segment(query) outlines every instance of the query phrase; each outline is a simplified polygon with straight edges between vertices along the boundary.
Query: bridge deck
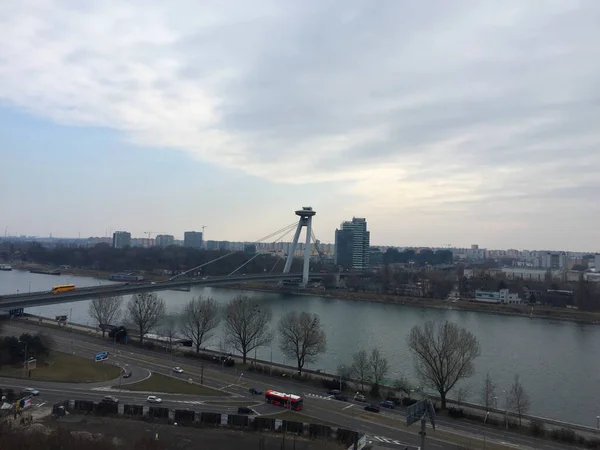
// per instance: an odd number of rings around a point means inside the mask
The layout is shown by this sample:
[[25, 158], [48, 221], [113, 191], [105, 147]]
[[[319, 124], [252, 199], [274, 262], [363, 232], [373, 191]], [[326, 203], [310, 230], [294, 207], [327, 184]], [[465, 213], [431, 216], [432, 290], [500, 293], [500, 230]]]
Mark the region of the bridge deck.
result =
[[[267, 274], [236, 276], [228, 276], [167, 281], [163, 282], [150, 282], [130, 284], [129, 283], [77, 288], [73, 290], [57, 294], [47, 291], [0, 296], [0, 308], [5, 309], [22, 308], [35, 306], [55, 304], [87, 300], [108, 295], [128, 295], [143, 292], [151, 292], [164, 290], [179, 289], [197, 285], [213, 286], [240, 283], [251, 281], [268, 281], [297, 280], [302, 278], [302, 273], [290, 273], [286, 274]], [[322, 275], [313, 275], [311, 279], [320, 279]]]

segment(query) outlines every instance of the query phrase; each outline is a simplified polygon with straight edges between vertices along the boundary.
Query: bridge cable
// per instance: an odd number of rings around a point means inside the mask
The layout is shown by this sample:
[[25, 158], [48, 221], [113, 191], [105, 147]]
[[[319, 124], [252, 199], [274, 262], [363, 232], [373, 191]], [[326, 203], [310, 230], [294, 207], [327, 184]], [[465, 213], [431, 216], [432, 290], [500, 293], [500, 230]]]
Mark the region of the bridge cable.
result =
[[[168, 281], [172, 281], [179, 277], [196, 270], [218, 261], [239, 252], [237, 250], [228, 253], [212, 260], [176, 275], [172, 277], [170, 277]], [[288, 231], [297, 226], [297, 221], [283, 228], [262, 238], [257, 241], [253, 242], [253, 244], [260, 243], [265, 240], [277, 235], [283, 231]]]
[[[261, 255], [261, 253], [257, 252], [256, 252], [254, 256], [237, 268], [232, 272], [227, 276], [230, 276], [232, 275], [236, 272], [252, 261], [252, 260]], [[289, 227], [289, 229], [287, 230], [274, 241], [272, 243], [274, 244], [281, 240], [286, 236], [293, 230], [297, 224], [298, 223], [293, 224], [296, 225], [293, 227]]]

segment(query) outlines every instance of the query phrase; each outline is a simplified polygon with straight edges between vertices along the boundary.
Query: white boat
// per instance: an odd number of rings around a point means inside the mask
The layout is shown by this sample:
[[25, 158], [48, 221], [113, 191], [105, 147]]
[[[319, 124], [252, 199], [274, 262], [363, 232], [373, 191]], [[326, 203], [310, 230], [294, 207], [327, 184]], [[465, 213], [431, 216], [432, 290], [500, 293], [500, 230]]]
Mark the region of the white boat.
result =
[[5, 271], [10, 271], [12, 270], [12, 266], [7, 264], [0, 264], [0, 270]]

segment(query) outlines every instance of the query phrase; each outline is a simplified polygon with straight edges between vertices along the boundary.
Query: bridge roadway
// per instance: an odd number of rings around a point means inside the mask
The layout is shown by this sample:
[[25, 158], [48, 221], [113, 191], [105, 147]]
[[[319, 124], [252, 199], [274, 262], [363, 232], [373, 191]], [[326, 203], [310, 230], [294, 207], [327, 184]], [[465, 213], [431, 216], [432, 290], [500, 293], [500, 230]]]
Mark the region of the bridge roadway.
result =
[[[128, 295], [143, 292], [149, 292], [190, 287], [194, 285], [216, 286], [254, 281], [302, 280], [302, 273], [289, 273], [287, 274], [250, 274], [242, 276], [228, 276], [196, 278], [161, 282], [125, 283], [77, 288], [71, 291], [54, 294], [50, 291], [15, 294], [0, 296], [0, 309], [11, 309], [81, 301], [109, 295]], [[321, 276], [315, 275], [312, 279], [319, 279]]]

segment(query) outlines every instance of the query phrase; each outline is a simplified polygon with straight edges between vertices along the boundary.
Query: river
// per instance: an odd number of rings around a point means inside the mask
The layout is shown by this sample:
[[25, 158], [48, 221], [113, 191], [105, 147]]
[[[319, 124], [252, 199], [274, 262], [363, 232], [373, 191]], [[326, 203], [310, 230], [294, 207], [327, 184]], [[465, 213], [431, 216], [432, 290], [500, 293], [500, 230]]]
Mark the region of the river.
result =
[[[308, 367], [335, 373], [338, 365], [351, 365], [352, 354], [359, 349], [379, 348], [389, 360], [391, 370], [388, 378], [395, 379], [402, 373], [417, 384], [413, 371], [413, 361], [405, 339], [412, 326], [431, 320], [441, 321], [450, 320], [474, 333], [481, 344], [481, 354], [475, 363], [476, 374], [465, 383], [470, 387], [470, 400], [480, 402], [482, 385], [486, 372], [490, 372], [497, 386], [498, 406], [503, 409], [505, 402], [504, 390], [508, 391], [515, 375], [518, 374], [531, 399], [531, 414], [595, 427], [600, 408], [598, 401], [600, 389], [600, 326], [522, 317], [493, 315], [484, 313], [394, 305], [310, 296], [233, 290], [221, 288], [195, 287], [191, 292], [163, 291], [158, 293], [166, 302], [168, 315], [177, 316], [186, 302], [196, 295], [212, 296], [222, 306], [236, 295], [246, 295], [254, 299], [260, 308], [269, 308], [273, 313], [273, 329], [280, 317], [291, 310], [319, 313], [327, 334], [327, 352]], [[0, 295], [21, 292], [49, 290], [53, 285], [71, 283], [81, 286], [91, 286], [110, 282], [87, 277], [43, 275], [14, 270], [10, 272], [0, 272]], [[71, 315], [73, 323], [96, 325], [88, 313], [88, 300], [72, 303], [30, 308], [26, 312], [42, 316]], [[257, 355], [259, 359], [287, 363], [279, 348], [275, 339], [271, 347], [258, 348]], [[223, 335], [220, 328], [207, 346], [218, 349]]]

